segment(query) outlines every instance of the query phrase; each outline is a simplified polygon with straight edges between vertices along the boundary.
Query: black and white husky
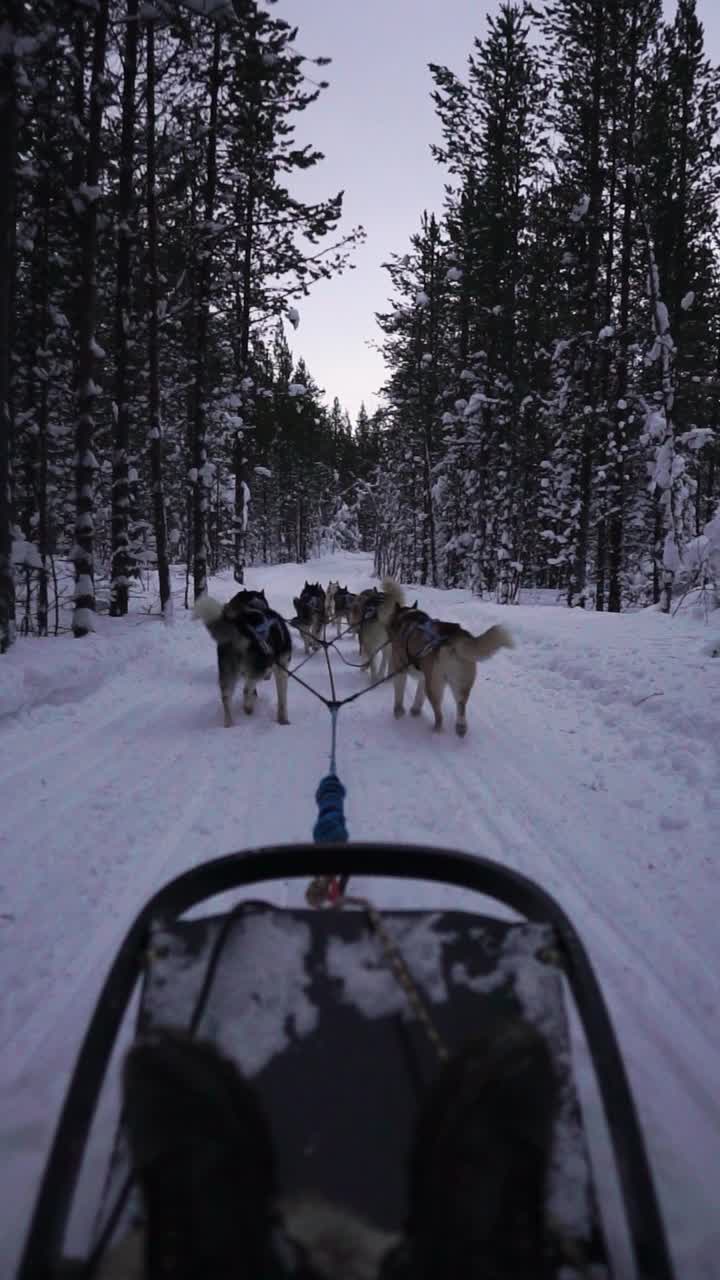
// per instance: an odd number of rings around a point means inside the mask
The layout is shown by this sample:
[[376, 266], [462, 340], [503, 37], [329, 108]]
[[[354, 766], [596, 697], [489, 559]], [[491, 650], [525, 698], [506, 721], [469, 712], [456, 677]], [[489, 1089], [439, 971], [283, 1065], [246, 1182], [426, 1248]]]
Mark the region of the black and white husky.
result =
[[195, 602], [193, 614], [204, 622], [217, 647], [219, 684], [226, 728], [232, 726], [231, 700], [239, 677], [244, 677], [243, 707], [246, 714], [253, 714], [257, 684], [274, 674], [277, 694], [277, 722], [288, 725], [287, 701], [288, 667], [292, 652], [292, 643], [289, 630], [283, 618], [269, 606], [263, 591], [242, 590], [224, 604], [205, 594]]
[[295, 624], [301, 632], [306, 653], [314, 652], [319, 647], [326, 619], [326, 595], [325, 591], [319, 582], [311, 584], [306, 581], [300, 596], [293, 599], [296, 612], [296, 620]]

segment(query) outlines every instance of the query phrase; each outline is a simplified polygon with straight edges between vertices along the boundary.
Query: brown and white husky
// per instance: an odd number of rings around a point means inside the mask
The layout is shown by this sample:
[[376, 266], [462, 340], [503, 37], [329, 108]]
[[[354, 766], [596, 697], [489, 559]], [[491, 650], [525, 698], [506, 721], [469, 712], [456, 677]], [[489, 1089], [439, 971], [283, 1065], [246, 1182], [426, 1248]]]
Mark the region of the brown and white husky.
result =
[[513, 648], [513, 639], [505, 627], [496, 624], [477, 637], [468, 632], [458, 624], [433, 618], [415, 605], [407, 607], [403, 603], [401, 589], [390, 579], [386, 579], [382, 586], [386, 599], [393, 599], [393, 608], [386, 616], [386, 624], [391, 643], [391, 668], [394, 673], [394, 713], [397, 719], [404, 714], [404, 695], [408, 674], [417, 679], [417, 687], [410, 714], [420, 715], [426, 695], [430, 702], [435, 718], [435, 731], [443, 728], [442, 702], [446, 685], [450, 687], [456, 703], [456, 733], [462, 737], [467, 733], [466, 707], [476, 676], [477, 663], [489, 659], [502, 647]]

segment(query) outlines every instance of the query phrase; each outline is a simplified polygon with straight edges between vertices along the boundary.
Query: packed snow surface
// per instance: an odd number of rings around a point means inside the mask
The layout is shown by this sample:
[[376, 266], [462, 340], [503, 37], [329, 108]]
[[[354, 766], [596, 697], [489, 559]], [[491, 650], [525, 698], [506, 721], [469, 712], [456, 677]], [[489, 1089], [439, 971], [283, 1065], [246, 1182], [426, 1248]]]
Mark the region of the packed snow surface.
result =
[[[458, 621], [475, 633], [500, 620], [512, 628], [517, 647], [480, 666], [468, 710], [468, 737], [457, 739], [449, 700], [444, 734], [433, 734], [427, 707], [421, 719], [393, 720], [391, 686], [378, 687], [340, 712], [337, 768], [347, 787], [346, 815], [351, 838], [439, 844], [489, 856], [529, 875], [559, 899], [583, 937], [605, 992], [640, 1114], [678, 1275], [687, 1280], [720, 1278], [720, 656], [718, 615], [685, 608], [672, 618], [651, 610], [617, 616], [525, 603], [507, 609], [457, 591], [412, 588], [407, 595], [436, 616]], [[179, 591], [173, 628], [139, 611], [118, 622], [99, 617], [96, 632], [82, 639], [21, 640], [0, 663], [0, 984], [0, 1155], [3, 1195], [0, 1213], [0, 1275], [12, 1276], [55, 1122], [82, 1035], [111, 959], [136, 912], [163, 882], [204, 859], [259, 843], [307, 841], [312, 835], [317, 781], [327, 769], [331, 722], [323, 705], [294, 681], [289, 690], [290, 726], [274, 722], [274, 683], [262, 684], [254, 718], [245, 718], [238, 698], [235, 727], [223, 730], [213, 642], [183, 610]], [[371, 560], [346, 552], [313, 563], [252, 569], [247, 575], [287, 617], [305, 578], [360, 588], [371, 583]], [[357, 881], [378, 905], [475, 906], [471, 898], [438, 887]], [[336, 656], [332, 659], [340, 697], [365, 686], [368, 677]], [[303, 679], [328, 692], [325, 658], [319, 652], [303, 667]], [[264, 895], [278, 902], [299, 902], [305, 882], [292, 881]], [[226, 600], [235, 589], [229, 574], [212, 582], [211, 592]], [[349, 663], [357, 662], [356, 643], [347, 636], [338, 647]], [[596, 1122], [591, 1102], [585, 1112], [590, 1131]]]

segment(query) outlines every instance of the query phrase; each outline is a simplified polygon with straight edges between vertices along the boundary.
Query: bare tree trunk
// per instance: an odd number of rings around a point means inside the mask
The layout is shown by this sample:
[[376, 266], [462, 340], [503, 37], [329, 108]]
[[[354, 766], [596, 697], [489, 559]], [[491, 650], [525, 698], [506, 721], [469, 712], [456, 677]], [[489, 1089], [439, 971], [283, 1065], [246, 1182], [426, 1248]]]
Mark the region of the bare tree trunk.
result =
[[[638, 204], [645, 235], [648, 267], [648, 288], [654, 327], [661, 365], [661, 388], [663, 412], [662, 433], [656, 451], [655, 493], [659, 494], [656, 518], [656, 570], [659, 578], [657, 538], [660, 517], [665, 533], [662, 549], [662, 586], [660, 597], [662, 612], [670, 613], [676, 567], [680, 560], [683, 532], [684, 468], [676, 453], [673, 415], [675, 395], [674, 358], [675, 349], [670, 329], [667, 309], [662, 300], [659, 274], [655, 249], [648, 213], [642, 198], [638, 192]], [[637, 183], [637, 174], [631, 169], [632, 175]]]
[[151, 475], [154, 529], [161, 610], [164, 621], [172, 620], [172, 599], [167, 547], [167, 532], [163, 482], [162, 431], [160, 407], [158, 302], [159, 292], [157, 245], [157, 216], [155, 192], [156, 177], [155, 134], [155, 59], [154, 28], [151, 20], [147, 28], [147, 66], [146, 70], [147, 114], [146, 139], [147, 161], [146, 181], [149, 309], [148, 318], [149, 433], [150, 437], [149, 451]]
[[127, 0], [125, 35], [121, 138], [118, 190], [118, 235], [115, 322], [116, 371], [115, 388], [116, 415], [114, 425], [112, 491], [112, 558], [110, 614], [115, 617], [127, 614], [131, 565], [129, 541], [129, 512], [130, 504], [128, 474], [130, 415], [129, 403], [130, 321], [133, 243], [135, 237], [133, 199], [133, 176], [135, 155], [136, 89], [138, 54], [138, 0]]
[[[588, 161], [588, 240], [585, 279], [585, 306], [584, 327], [587, 335], [584, 358], [585, 364], [583, 380], [583, 409], [595, 404], [594, 340], [596, 329], [599, 268], [602, 243], [600, 221], [602, 212], [601, 127], [602, 95], [602, 73], [605, 16], [602, 5], [598, 4], [594, 11], [594, 33], [592, 99], [589, 108], [590, 147]], [[594, 415], [583, 412], [578, 493], [579, 503], [578, 528], [569, 585], [569, 604], [585, 604], [592, 492], [594, 435], [593, 423]]]
[[4, 20], [0, 25], [0, 653], [5, 653], [16, 639], [15, 594], [12, 561], [12, 474], [11, 353], [13, 338], [13, 311], [15, 268], [15, 225], [17, 134], [18, 121], [15, 74], [15, 39], [20, 31], [23, 8], [21, 0], [11, 0]]
[[632, 245], [633, 239], [633, 216], [635, 208], [635, 185], [630, 173], [635, 161], [634, 144], [636, 121], [637, 65], [638, 56], [637, 39], [637, 9], [632, 14], [632, 56], [627, 119], [627, 134], [629, 151], [625, 181], [620, 274], [619, 348], [615, 402], [614, 444], [616, 457], [613, 473], [612, 507], [609, 523], [609, 578], [608, 611], [620, 612], [622, 600], [622, 573], [624, 553], [624, 526], [626, 483], [625, 478], [626, 465], [625, 447], [628, 436], [627, 425], [628, 360]]
[[39, 226], [36, 241], [37, 263], [37, 286], [33, 332], [36, 350], [33, 362], [32, 379], [34, 386], [34, 410], [37, 433], [36, 472], [34, 482], [37, 516], [37, 542], [42, 564], [38, 588], [37, 615], [38, 635], [47, 635], [49, 628], [48, 582], [49, 578], [48, 560], [51, 555], [47, 484], [48, 470], [49, 381], [47, 375], [48, 346], [50, 337], [49, 313], [50, 295], [50, 234], [51, 170], [56, 161], [56, 123], [57, 63], [58, 51], [56, 45], [52, 51], [51, 68], [43, 97], [41, 145], [43, 168], [38, 197]]
[[109, 0], [98, 0], [94, 30], [84, 191], [76, 193], [83, 205], [80, 221], [81, 274], [78, 295], [78, 368], [75, 481], [76, 493], [76, 510], [74, 558], [76, 579], [73, 633], [78, 638], [92, 630], [95, 607], [94, 568], [94, 482], [97, 465], [92, 449], [94, 433], [93, 407], [97, 392], [93, 378], [95, 367], [95, 344], [94, 335], [97, 294], [96, 269], [97, 247], [97, 209], [101, 163], [102, 96], [108, 23]]
[[210, 224], [213, 218], [217, 178], [217, 125], [221, 37], [219, 25], [215, 28], [210, 80], [210, 103], [204, 209], [204, 235], [200, 250], [200, 266], [198, 276], [198, 295], [196, 301], [195, 394], [193, 423], [192, 464], [194, 478], [193, 527], [193, 582], [195, 599], [206, 592], [207, 586], [207, 484], [206, 409], [205, 405], [209, 311], [212, 259]]
[[243, 263], [242, 267], [239, 360], [238, 376], [243, 392], [242, 400], [244, 429], [236, 431], [234, 445], [235, 502], [234, 521], [234, 579], [241, 586], [244, 582], [247, 552], [247, 540], [246, 536], [248, 520], [247, 502], [249, 493], [249, 475], [245, 429], [254, 415], [254, 398], [249, 366], [252, 268], [254, 242], [255, 202], [253, 182], [250, 178], [247, 186], [244, 225]]

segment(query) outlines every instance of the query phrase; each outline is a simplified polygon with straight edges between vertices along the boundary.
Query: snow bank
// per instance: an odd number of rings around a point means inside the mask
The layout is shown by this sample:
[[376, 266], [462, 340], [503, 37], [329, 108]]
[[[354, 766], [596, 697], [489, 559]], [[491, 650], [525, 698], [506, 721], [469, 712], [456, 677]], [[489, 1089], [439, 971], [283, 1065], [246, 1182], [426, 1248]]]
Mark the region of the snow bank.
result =
[[55, 637], [19, 637], [15, 645], [0, 661], [0, 717], [18, 713], [41, 703], [60, 703], [78, 700], [93, 692], [104, 680], [120, 671], [130, 662], [146, 654], [162, 630], [159, 617], [130, 615], [122, 620], [96, 616], [96, 630], [80, 639], [70, 635]]

